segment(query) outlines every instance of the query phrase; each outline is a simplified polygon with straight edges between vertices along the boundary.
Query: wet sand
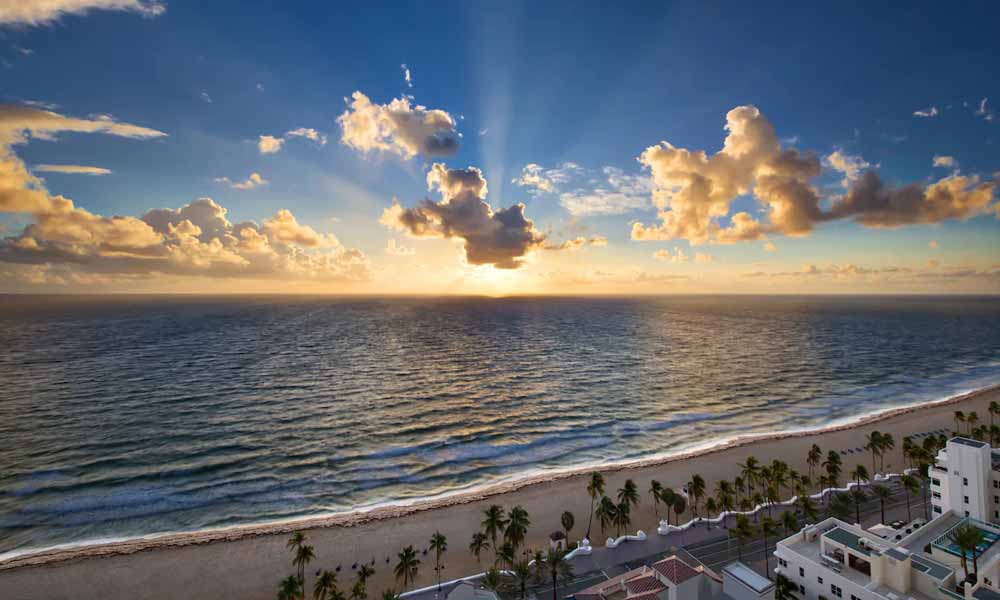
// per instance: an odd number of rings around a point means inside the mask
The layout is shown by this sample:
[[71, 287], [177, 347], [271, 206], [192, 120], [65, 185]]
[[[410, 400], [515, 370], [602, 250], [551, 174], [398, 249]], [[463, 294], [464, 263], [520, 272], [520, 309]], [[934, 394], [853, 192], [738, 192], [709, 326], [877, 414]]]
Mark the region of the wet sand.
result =
[[[436, 530], [446, 535], [449, 543], [443, 576], [444, 580], [480, 572], [491, 561], [492, 551], [485, 552], [480, 565], [467, 549], [473, 533], [479, 529], [483, 510], [491, 504], [526, 507], [531, 519], [527, 543], [532, 548], [547, 548], [549, 534], [560, 528], [560, 513], [569, 509], [577, 519], [570, 538], [577, 539], [586, 533], [590, 502], [585, 490], [590, 469], [513, 483], [403, 507], [386, 507], [362, 513], [290, 523], [161, 536], [156, 538], [50, 551], [10, 559], [0, 564], [0, 598], [12, 600], [46, 598], [212, 599], [217, 598], [267, 599], [275, 597], [279, 580], [294, 572], [285, 542], [291, 531], [304, 530], [318, 557], [307, 567], [306, 585], [310, 594], [315, 571], [340, 566], [340, 586], [348, 591], [353, 581], [353, 563], [375, 561], [376, 574], [369, 582], [369, 597], [378, 598], [385, 587], [401, 588], [391, 575], [398, 551], [409, 543], [421, 551]], [[981, 422], [989, 423], [987, 407], [991, 401], [1000, 402], [1000, 388], [994, 388], [922, 406], [887, 411], [850, 424], [815, 431], [756, 436], [701, 452], [603, 469], [609, 497], [630, 477], [642, 492], [641, 504], [633, 516], [633, 528], [655, 535], [656, 519], [648, 490], [652, 478], [678, 490], [695, 472], [705, 478], [709, 491], [720, 478], [731, 479], [739, 473], [738, 464], [751, 454], [764, 463], [779, 458], [801, 473], [807, 473], [806, 453], [814, 442], [825, 451], [863, 447], [865, 434], [875, 429], [894, 435], [897, 449], [885, 457], [885, 470], [896, 472], [905, 467], [900, 450], [902, 437], [941, 428], [954, 429], [953, 411], [978, 411]], [[433, 555], [422, 556], [416, 588], [434, 583]], [[871, 456], [864, 452], [844, 455], [844, 473], [859, 463], [871, 468]], [[598, 523], [593, 524], [593, 545], [604, 545]]]

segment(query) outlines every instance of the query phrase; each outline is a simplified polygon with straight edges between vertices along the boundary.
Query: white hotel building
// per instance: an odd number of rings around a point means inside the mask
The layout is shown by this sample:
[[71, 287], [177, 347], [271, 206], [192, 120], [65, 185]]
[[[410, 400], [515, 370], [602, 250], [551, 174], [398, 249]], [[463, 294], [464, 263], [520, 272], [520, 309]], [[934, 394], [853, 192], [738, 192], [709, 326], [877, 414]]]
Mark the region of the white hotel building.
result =
[[[936, 464], [931, 470], [932, 520], [924, 525], [919, 519], [885, 539], [877, 534], [886, 531], [886, 527], [874, 527], [870, 530], [832, 518], [805, 527], [798, 533], [778, 542], [774, 553], [778, 564], [776, 571], [788, 577], [798, 589], [799, 600], [1000, 600], [1000, 481], [1000, 448], [996, 452], [986, 443], [958, 437], [950, 440], [936, 458]], [[973, 580], [973, 560], [968, 560], [970, 582], [960, 585], [965, 578], [960, 554], [948, 535], [961, 524], [971, 524], [982, 530], [984, 542], [977, 553], [978, 577]]]

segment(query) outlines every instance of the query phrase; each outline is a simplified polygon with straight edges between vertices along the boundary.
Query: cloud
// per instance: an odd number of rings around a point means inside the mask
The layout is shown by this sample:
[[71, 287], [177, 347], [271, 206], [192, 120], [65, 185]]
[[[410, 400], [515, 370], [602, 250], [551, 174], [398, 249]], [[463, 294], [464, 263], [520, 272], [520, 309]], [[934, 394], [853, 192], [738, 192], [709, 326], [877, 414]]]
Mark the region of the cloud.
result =
[[404, 79], [406, 84], [408, 88], [412, 88], [413, 84], [410, 71], [405, 63], [401, 65], [401, 69], [404, 75]]
[[113, 173], [109, 169], [91, 166], [74, 165], [66, 164], [57, 165], [53, 164], [40, 164], [33, 167], [31, 171], [38, 172], [49, 172], [67, 174], [81, 174], [95, 176], [107, 175]]
[[234, 189], [243, 190], [249, 190], [263, 185], [267, 185], [269, 182], [256, 172], [252, 172], [247, 179], [241, 182], [234, 182], [227, 177], [220, 177], [215, 179], [216, 182], [224, 184]]
[[714, 262], [714, 256], [710, 254], [699, 252], [695, 252], [695, 262], [704, 263]]
[[942, 267], [938, 261], [929, 261], [925, 267], [917, 268], [905, 266], [867, 266], [850, 263], [839, 264], [831, 263], [826, 265], [806, 264], [798, 271], [786, 271], [768, 272], [760, 271], [745, 273], [741, 276], [752, 278], [762, 277], [778, 279], [823, 280], [848, 282], [852, 281], [889, 282], [903, 283], [923, 281], [968, 280], [976, 279], [986, 281], [994, 285], [1000, 282], [1000, 269], [996, 264], [991, 268]]
[[407, 160], [419, 154], [428, 157], [445, 156], [455, 154], [459, 148], [460, 135], [456, 128], [456, 120], [444, 110], [430, 109], [420, 105], [411, 105], [411, 99], [406, 96], [392, 100], [389, 104], [374, 104], [361, 91], [356, 91], [348, 103], [348, 109], [336, 119], [342, 130], [341, 143], [364, 153], [376, 151], [394, 153]]
[[936, 106], [932, 106], [925, 109], [918, 110], [913, 112], [913, 115], [917, 117], [928, 118], [935, 117], [939, 115], [939, 110]]
[[156, 0], [0, 0], [0, 25], [6, 24], [40, 26], [51, 24], [66, 15], [82, 15], [94, 10], [113, 10], [134, 12], [149, 17], [158, 16], [166, 10], [164, 3]]
[[333, 235], [320, 233], [298, 221], [285, 209], [259, 224], [252, 222], [230, 223], [225, 209], [206, 197], [176, 209], [154, 209], [140, 217], [98, 215], [75, 205], [73, 201], [60, 195], [52, 195], [12, 151], [12, 146], [34, 138], [52, 139], [62, 131], [95, 132], [134, 138], [155, 138], [166, 134], [155, 130], [118, 122], [108, 117], [77, 119], [21, 107], [2, 107], [0, 115], [0, 212], [23, 213], [33, 220], [20, 233], [0, 240], [0, 262], [8, 265], [6, 272], [67, 282], [98, 281], [108, 277], [153, 277], [163, 275], [230, 277], [254, 279], [303, 279], [321, 281], [355, 281], [368, 278], [368, 261], [360, 251], [345, 248]]
[[385, 250], [386, 254], [394, 256], [410, 256], [415, 255], [415, 249], [398, 244], [394, 238], [390, 238], [387, 242], [387, 245]]
[[688, 262], [690, 258], [681, 248], [675, 247], [673, 255], [668, 249], [662, 249], [654, 252], [653, 257], [659, 260], [677, 263], [684, 262]]
[[258, 147], [260, 154], [271, 154], [279, 152], [284, 144], [285, 140], [281, 138], [277, 138], [269, 135], [259, 135]]
[[200, 98], [207, 103], [212, 104], [213, 102], [209, 94], [208, 93], [204, 91], [200, 93]]
[[574, 162], [565, 162], [553, 168], [545, 168], [540, 165], [532, 163], [525, 166], [520, 176], [511, 181], [517, 185], [528, 188], [531, 194], [558, 193], [560, 205], [575, 216], [615, 215], [649, 207], [649, 195], [652, 190], [652, 183], [648, 176], [626, 174], [619, 168], [606, 166], [598, 171], [584, 168]]
[[551, 193], [555, 191], [555, 183], [546, 175], [545, 170], [539, 165], [534, 163], [530, 163], [523, 167], [520, 177], [512, 179], [512, 183], [524, 187], [530, 188], [529, 193], [535, 191], [547, 193]]
[[975, 113], [975, 115], [983, 117], [987, 121], [995, 121], [995, 115], [993, 111], [988, 108], [988, 97], [983, 97]]
[[478, 168], [448, 169], [442, 163], [435, 163], [427, 175], [428, 189], [438, 191], [443, 198], [439, 203], [426, 198], [413, 208], [403, 208], [397, 201], [383, 212], [380, 221], [383, 225], [418, 238], [458, 239], [464, 242], [466, 261], [473, 265], [490, 264], [497, 268], [512, 269], [522, 266], [528, 254], [543, 245], [545, 238], [524, 215], [525, 205], [517, 204], [495, 211], [485, 200], [488, 192], [486, 180]]
[[[886, 187], [874, 171], [869, 170], [858, 176], [864, 161], [841, 153], [833, 159], [849, 179], [858, 175], [847, 194], [834, 200], [828, 211], [821, 207], [819, 193], [810, 181], [822, 173], [817, 155], [782, 148], [773, 127], [755, 106], [741, 106], [728, 112], [726, 128], [728, 132], [722, 150], [714, 154], [675, 147], [668, 142], [647, 148], [639, 157], [639, 162], [650, 170], [654, 184], [653, 202], [659, 210], [660, 223], [649, 226], [639, 222], [633, 223], [631, 235], [633, 240], [659, 240], [684, 239], [693, 244], [724, 243], [764, 239], [769, 235], [806, 236], [821, 222], [848, 218], [868, 227], [884, 227], [918, 223], [934, 223], [949, 219], [964, 219], [990, 210], [996, 183], [980, 182], [977, 176], [952, 175], [926, 186], [913, 184], [896, 189]], [[750, 194], [761, 204], [765, 219], [759, 220], [747, 212], [730, 213], [730, 205], [738, 196]]]
[[764, 251], [769, 252], [777, 252], [778, 248], [771, 240], [766, 240], [763, 247]]
[[589, 238], [583, 236], [579, 236], [567, 240], [558, 244], [547, 244], [543, 247], [547, 250], [566, 250], [573, 251], [578, 250], [588, 245], [592, 246], [601, 247], [607, 246], [607, 238], [601, 235], [595, 235]]
[[936, 240], [931, 240], [928, 245], [930, 249], [938, 249], [939, 247], [939, 242]]
[[589, 241], [590, 245], [600, 247], [604, 247], [608, 245], [608, 241], [606, 237], [598, 234], [591, 237]]
[[863, 171], [872, 166], [860, 156], [849, 155], [841, 149], [837, 149], [826, 157], [825, 162], [834, 169], [844, 174], [841, 184], [846, 188], [858, 179]]
[[958, 164], [955, 158], [950, 156], [935, 155], [933, 158], [933, 166], [936, 167], [950, 168], [957, 167]]
[[269, 135], [260, 135], [258, 141], [258, 149], [261, 154], [272, 154], [277, 153], [282, 149], [285, 142], [292, 138], [302, 138], [310, 140], [321, 146], [325, 146], [328, 140], [327, 136], [313, 128], [301, 127], [287, 131], [282, 137], [277, 137]]

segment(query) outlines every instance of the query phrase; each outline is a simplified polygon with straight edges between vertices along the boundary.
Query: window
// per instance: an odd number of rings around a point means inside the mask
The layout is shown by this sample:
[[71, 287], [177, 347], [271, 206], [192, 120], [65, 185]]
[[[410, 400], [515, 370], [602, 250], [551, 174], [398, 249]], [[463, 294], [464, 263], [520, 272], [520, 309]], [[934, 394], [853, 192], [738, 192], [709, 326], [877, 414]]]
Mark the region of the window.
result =
[[994, 503], [996, 504], [1000, 504], [1000, 496], [994, 496]]
[[818, 584], [822, 585], [823, 583], [823, 578], [821, 577], [817, 577]]
[[853, 594], [850, 595], [851, 600], [861, 600], [860, 598]]
[[942, 510], [940, 506], [936, 505], [934, 505], [933, 508], [935, 513], [940, 514], [942, 513]]
[[932, 497], [936, 499], [940, 499], [941, 498], [941, 494], [938, 492], [932, 492]]
[[964, 503], [967, 504], [969, 503], [969, 498], [968, 496], [964, 496], [963, 499], [964, 499]]
[[967, 486], [968, 484], [968, 478], [964, 478], [963, 476], [963, 486]]
[[800, 593], [805, 594], [805, 588], [803, 584], [799, 584], [799, 587]]
[[994, 518], [996, 519], [1000, 519], [1000, 511], [994, 511]]
[[[932, 485], [936, 486], [940, 486], [941, 485], [940, 480], [936, 479], [937, 478], [932, 478]], [[996, 487], [997, 482], [994, 482]]]
[[964, 515], [965, 517], [969, 517], [970, 515], [969, 511], [965, 510], [967, 511], [964, 511]]
[[831, 583], [830, 588], [831, 594], [839, 598], [842, 597], [842, 589], [837, 586]]
[[994, 480], [993, 483], [993, 487], [996, 489], [1000, 489], [1000, 480]]
[[805, 577], [804, 569], [803, 567], [799, 567], [799, 576], [801, 577]]

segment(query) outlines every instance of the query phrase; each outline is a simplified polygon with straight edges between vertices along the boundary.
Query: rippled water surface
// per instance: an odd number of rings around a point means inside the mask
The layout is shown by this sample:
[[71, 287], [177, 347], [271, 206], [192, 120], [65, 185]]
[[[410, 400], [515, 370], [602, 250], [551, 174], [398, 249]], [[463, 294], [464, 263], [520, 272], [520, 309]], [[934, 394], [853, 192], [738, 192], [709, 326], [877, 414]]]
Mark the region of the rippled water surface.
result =
[[689, 297], [642, 299], [472, 299], [186, 298], [77, 299], [0, 297], [0, 553], [72, 542], [240, 524], [327, 513], [444, 493], [548, 469], [650, 456], [740, 433], [816, 426], [894, 406], [940, 398], [997, 381], [1000, 370], [1000, 301], [996, 298], [816, 298]]

